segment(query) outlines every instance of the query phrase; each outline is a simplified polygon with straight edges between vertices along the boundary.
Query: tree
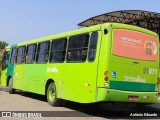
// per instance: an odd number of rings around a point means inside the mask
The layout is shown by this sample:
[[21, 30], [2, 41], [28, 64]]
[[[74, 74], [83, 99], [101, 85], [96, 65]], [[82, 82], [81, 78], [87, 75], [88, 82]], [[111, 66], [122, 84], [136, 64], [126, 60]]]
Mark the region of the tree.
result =
[[4, 49], [5, 47], [9, 45], [8, 43], [4, 41], [0, 41], [0, 49]]

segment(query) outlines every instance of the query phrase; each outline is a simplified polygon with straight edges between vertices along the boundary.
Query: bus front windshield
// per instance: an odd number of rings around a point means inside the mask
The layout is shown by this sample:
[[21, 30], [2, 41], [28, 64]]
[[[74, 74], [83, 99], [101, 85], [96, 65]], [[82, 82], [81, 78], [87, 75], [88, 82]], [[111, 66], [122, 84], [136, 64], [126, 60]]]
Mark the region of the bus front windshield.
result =
[[9, 52], [4, 52], [2, 62], [2, 70], [6, 69], [8, 66], [8, 64]]

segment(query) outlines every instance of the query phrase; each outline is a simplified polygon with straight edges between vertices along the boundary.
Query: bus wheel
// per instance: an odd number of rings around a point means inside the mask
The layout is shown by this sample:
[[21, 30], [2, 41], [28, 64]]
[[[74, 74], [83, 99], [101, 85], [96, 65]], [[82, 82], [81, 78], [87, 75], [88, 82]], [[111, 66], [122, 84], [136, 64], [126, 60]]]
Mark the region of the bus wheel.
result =
[[13, 86], [12, 78], [9, 79], [8, 90], [10, 94], [14, 94], [15, 93], [15, 89], [13, 89], [12, 84]]
[[57, 98], [56, 86], [55, 83], [50, 83], [47, 89], [47, 99], [48, 103], [52, 106], [59, 106], [60, 104], [60, 99]]

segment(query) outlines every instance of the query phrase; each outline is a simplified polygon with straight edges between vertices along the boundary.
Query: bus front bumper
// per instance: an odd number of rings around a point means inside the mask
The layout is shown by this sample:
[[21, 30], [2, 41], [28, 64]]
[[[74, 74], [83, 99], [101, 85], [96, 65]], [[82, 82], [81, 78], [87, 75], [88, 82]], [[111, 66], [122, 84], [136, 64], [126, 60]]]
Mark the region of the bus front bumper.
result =
[[97, 101], [98, 102], [103, 101], [118, 102], [125, 102], [140, 103], [156, 103], [158, 100], [158, 92], [142, 92], [126, 91], [112, 89], [102, 88], [98, 88]]

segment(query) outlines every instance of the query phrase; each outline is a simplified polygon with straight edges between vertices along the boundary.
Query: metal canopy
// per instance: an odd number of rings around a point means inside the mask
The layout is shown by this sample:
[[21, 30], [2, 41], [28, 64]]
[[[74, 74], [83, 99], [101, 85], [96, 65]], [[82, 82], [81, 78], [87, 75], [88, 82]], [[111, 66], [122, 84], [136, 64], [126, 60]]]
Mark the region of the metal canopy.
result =
[[117, 11], [104, 14], [93, 17], [86, 20], [78, 24], [79, 27], [88, 27], [94, 25], [105, 23], [112, 22], [128, 24], [137, 26], [148, 29], [152, 31], [157, 32], [160, 36], [160, 13], [151, 12], [147, 11], [137, 10], [124, 10], [122, 11]]

